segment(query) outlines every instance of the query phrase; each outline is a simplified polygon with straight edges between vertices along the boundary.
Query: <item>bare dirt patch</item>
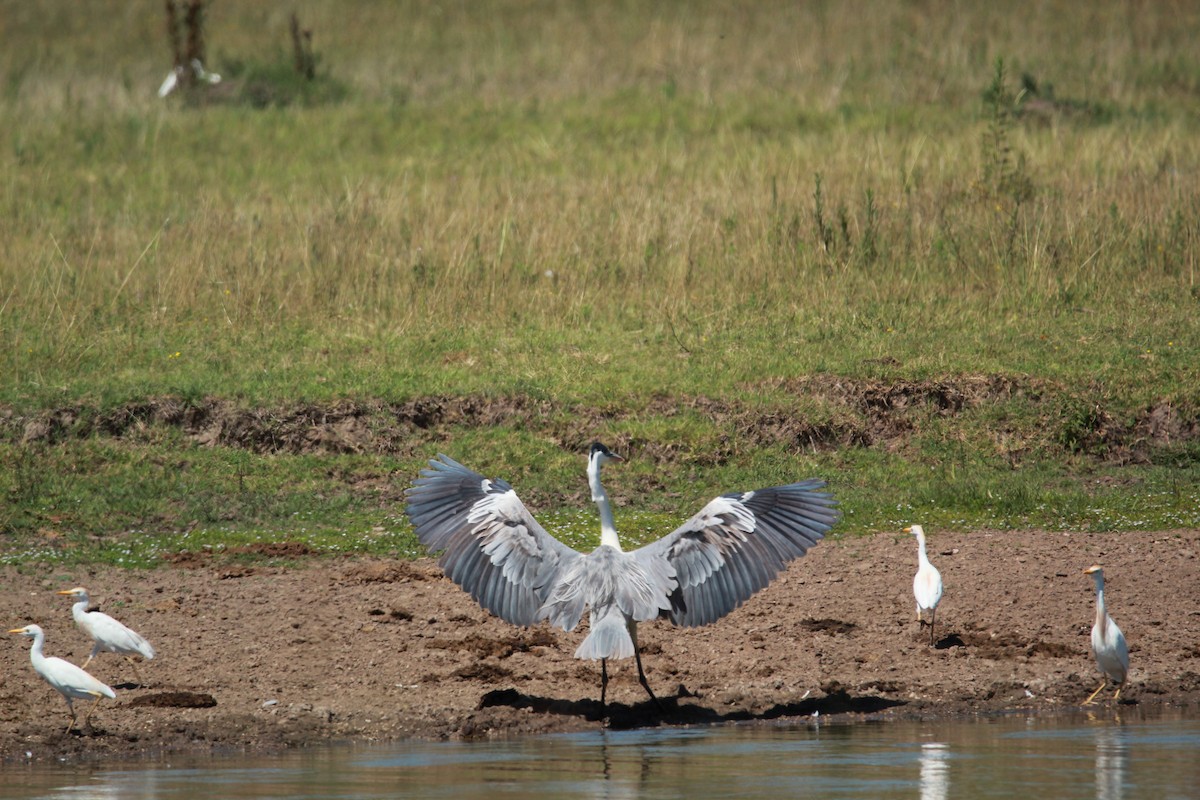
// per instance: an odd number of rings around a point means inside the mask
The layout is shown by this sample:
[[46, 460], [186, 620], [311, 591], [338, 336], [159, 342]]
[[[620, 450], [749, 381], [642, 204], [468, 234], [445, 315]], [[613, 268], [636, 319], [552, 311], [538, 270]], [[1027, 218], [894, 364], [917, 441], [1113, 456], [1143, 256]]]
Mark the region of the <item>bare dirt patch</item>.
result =
[[12, 636], [0, 650], [0, 758], [50, 760], [279, 749], [339, 741], [375, 742], [411, 738], [472, 738], [595, 728], [764, 721], [834, 714], [891, 718], [1031, 709], [1042, 711], [1076, 707], [1100, 682], [1087, 645], [1094, 601], [1091, 583], [1079, 570], [1092, 563], [1105, 564], [1112, 612], [1131, 642], [1133, 675], [1121, 701], [1149, 708], [1200, 703], [1200, 580], [1200, 532], [1073, 534], [1037, 532], [960, 534], [929, 531], [946, 586], [934, 648], [916, 623], [910, 585], [916, 559], [910, 538], [901, 534], [825, 541], [739, 610], [706, 629], [678, 629], [660, 621], [638, 627], [648, 677], [664, 704], [662, 712], [647, 701], [630, 660], [610, 664], [609, 705], [599, 705], [599, 665], [571, 657], [585, 631], [515, 628], [489, 615], [443, 576], [432, 561], [303, 558], [299, 567], [258, 566], [234, 580], [219, 580], [226, 565], [205, 561], [141, 572], [101, 567], [34, 573], [0, 570], [0, 594], [11, 627], [34, 621], [47, 629], [47, 652], [79, 663], [91, 649], [55, 589], [83, 584], [104, 608], [150, 638], [160, 655], [138, 668], [145, 685], [136, 684], [125, 660], [103, 653], [88, 669], [117, 689], [118, 699], [101, 703], [88, 730], [64, 738], [66, 703], [32, 672], [25, 641]]
[[[324, 405], [302, 404], [272, 408], [247, 408], [222, 397], [188, 401], [167, 395], [104, 410], [73, 406], [22, 415], [0, 408], [0, 430], [7, 439], [24, 444], [50, 444], [68, 438], [99, 434], [119, 438], [138, 438], [157, 427], [175, 427], [199, 445], [234, 447], [261, 453], [369, 453], [405, 456], [426, 451], [446, 427], [518, 426], [559, 443], [564, 449], [581, 450], [590, 442], [591, 431], [611, 426], [613, 420], [635, 416], [670, 416], [699, 412], [727, 431], [739, 447], [772, 445], [800, 449], [899, 446], [919, 431], [923, 416], [953, 417], [998, 402], [1020, 405], [1023, 419], [1036, 420], [1037, 434], [1052, 446], [1116, 463], [1146, 463], [1159, 451], [1169, 452], [1200, 439], [1200, 412], [1163, 401], [1138, 409], [1119, 409], [1101, 386], [1072, 387], [1021, 375], [959, 375], [921, 381], [813, 375], [767, 381], [764, 386], [823, 404], [835, 413], [814, 419], [789, 408], [767, 408], [701, 396], [661, 396], [640, 410], [562, 404], [523, 396], [429, 396], [398, 403], [341, 400]], [[702, 453], [672, 443], [640, 442], [639, 455], [661, 463], [721, 463], [733, 451], [719, 446]], [[629, 440], [610, 443], [630, 453]]]

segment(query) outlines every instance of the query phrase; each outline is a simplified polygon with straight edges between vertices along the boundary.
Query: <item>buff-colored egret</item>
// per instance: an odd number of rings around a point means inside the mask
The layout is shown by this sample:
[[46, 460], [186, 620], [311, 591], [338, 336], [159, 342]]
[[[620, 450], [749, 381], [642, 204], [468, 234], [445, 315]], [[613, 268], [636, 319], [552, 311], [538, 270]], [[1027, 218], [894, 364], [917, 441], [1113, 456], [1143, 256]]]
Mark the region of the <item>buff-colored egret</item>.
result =
[[905, 533], [912, 533], [916, 537], [918, 545], [918, 568], [913, 581], [913, 590], [916, 602], [916, 611], [917, 621], [923, 624], [922, 612], [929, 612], [930, 646], [935, 644], [934, 630], [936, 610], [943, 593], [943, 586], [940, 573], [927, 557], [925, 536], [922, 525], [913, 525], [904, 529]]
[[600, 475], [602, 465], [623, 459], [598, 442], [591, 446], [587, 470], [592, 497], [600, 512], [600, 546], [584, 555], [551, 536], [533, 517], [506, 481], [487, 479], [441, 454], [407, 492], [407, 511], [421, 542], [432, 551], [443, 551], [439, 562], [448, 576], [490, 612], [511, 623], [526, 626], [545, 619], [569, 632], [577, 626], [586, 606], [590, 611], [590, 630], [574, 657], [601, 661], [601, 703], [606, 702], [607, 659], [635, 657], [639, 681], [654, 702], [659, 704], [644, 675], [637, 643], [637, 623], [665, 616], [678, 626], [700, 626], [716, 622], [769, 583], [784, 566], [814, 546], [840, 517], [835, 501], [817, 480], [719, 496], [668, 536], [630, 552], [623, 551]]
[[1105, 585], [1103, 569], [1100, 565], [1093, 565], [1082, 571], [1093, 578], [1096, 589], [1096, 610], [1095, 621], [1091, 631], [1091, 645], [1096, 660], [1104, 679], [1099, 687], [1089, 696], [1084, 705], [1094, 704], [1094, 699], [1110, 682], [1117, 686], [1113, 699], [1117, 701], [1128, 674], [1129, 656], [1125, 636], [1107, 612], [1105, 600]]
[[45, 681], [65, 698], [70, 712], [70, 721], [64, 734], [69, 734], [75, 723], [76, 715], [73, 706], [73, 700], [90, 698], [94, 699], [84, 718], [81, 728], [87, 725], [88, 720], [103, 696], [114, 700], [116, 695], [115, 691], [79, 667], [58, 657], [46, 657], [43, 652], [45, 638], [43, 630], [39, 625], [34, 624], [8, 631], [12, 633], [33, 637], [34, 642], [30, 652], [30, 658], [34, 669]]
[[153, 659], [155, 655], [154, 647], [142, 636], [107, 614], [96, 611], [89, 611], [90, 599], [87, 590], [81, 586], [73, 589], [58, 591], [59, 595], [71, 596], [75, 601], [72, 607], [72, 615], [77, 625], [93, 639], [94, 643], [91, 653], [82, 665], [84, 669], [100, 652], [112, 652], [122, 655], [132, 664], [139, 683], [143, 683], [137, 669], [137, 665], [132, 656], [139, 655], [148, 660]]

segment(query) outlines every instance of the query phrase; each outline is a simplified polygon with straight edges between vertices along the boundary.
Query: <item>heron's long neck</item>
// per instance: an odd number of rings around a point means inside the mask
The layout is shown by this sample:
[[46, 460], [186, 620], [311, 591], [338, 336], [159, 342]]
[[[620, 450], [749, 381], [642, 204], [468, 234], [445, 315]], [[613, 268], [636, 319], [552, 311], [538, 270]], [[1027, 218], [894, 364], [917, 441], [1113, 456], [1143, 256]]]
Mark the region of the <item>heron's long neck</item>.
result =
[[72, 605], [72, 615], [76, 622], [80, 623], [86, 619], [90, 602], [89, 598], [82, 598]]
[[34, 638], [34, 642], [30, 652], [31, 661], [35, 666], [45, 660], [43, 651], [44, 639], [44, 634], [36, 634]]
[[622, 549], [619, 540], [609, 500], [600, 480], [600, 464], [596, 461], [589, 463], [588, 476], [593, 500], [597, 505], [600, 514], [601, 530], [601, 545], [607, 545], [619, 551]]

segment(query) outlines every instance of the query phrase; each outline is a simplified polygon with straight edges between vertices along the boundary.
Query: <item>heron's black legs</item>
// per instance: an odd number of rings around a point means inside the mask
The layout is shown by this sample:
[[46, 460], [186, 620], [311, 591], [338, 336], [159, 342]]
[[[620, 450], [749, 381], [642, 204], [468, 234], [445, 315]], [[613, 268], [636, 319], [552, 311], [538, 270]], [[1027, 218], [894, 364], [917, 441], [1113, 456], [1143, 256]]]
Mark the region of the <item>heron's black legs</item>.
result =
[[[655, 705], [660, 711], [664, 711], [662, 704], [655, 695], [652, 690], [645, 675], [640, 656], [640, 652], [635, 646], [635, 659], [637, 667], [639, 681]], [[606, 664], [607, 659], [601, 658], [601, 694], [600, 701], [603, 707], [606, 702], [606, 692], [609, 679]]]
[[934, 630], [936, 615], [936, 607], [930, 611], [930, 646], [935, 646], [935, 639]]
[[637, 667], [639, 680], [644, 689], [646, 690], [649, 696], [661, 712], [663, 709], [662, 705], [651, 689], [645, 676], [638, 648], [635, 645], [635, 659]]

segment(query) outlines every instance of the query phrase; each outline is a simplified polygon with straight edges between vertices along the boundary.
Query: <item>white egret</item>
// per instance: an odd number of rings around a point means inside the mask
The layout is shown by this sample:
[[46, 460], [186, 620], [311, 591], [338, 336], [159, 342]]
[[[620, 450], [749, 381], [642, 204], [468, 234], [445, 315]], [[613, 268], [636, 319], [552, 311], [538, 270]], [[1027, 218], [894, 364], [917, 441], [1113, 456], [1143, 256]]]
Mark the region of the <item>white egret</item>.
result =
[[175, 90], [183, 73], [184, 68], [180, 65], [173, 68], [168, 74], [160, 86], [158, 93], [159, 98], [164, 98]]
[[117, 694], [112, 689], [77, 666], [57, 657], [47, 657], [43, 655], [44, 633], [40, 626], [35, 624], [8, 631], [12, 633], [33, 637], [34, 642], [30, 652], [31, 663], [38, 674], [66, 699], [70, 713], [70, 721], [64, 735], [69, 734], [75, 723], [76, 715], [73, 706], [73, 699], [93, 698], [94, 702], [86, 713], [81, 728], [86, 725], [88, 720], [103, 696], [114, 700]]
[[[177, 89], [184, 78], [187, 67], [181, 64], [174, 67], [165, 78], [158, 91], [158, 96], [162, 99]], [[200, 60], [193, 58], [189, 65], [195, 80], [214, 85], [221, 81], [221, 75], [206, 70]]]
[[1082, 705], [1091, 705], [1098, 694], [1111, 682], [1118, 687], [1112, 700], [1117, 701], [1128, 674], [1129, 662], [1128, 648], [1123, 633], [1106, 611], [1104, 575], [1102, 566], [1094, 565], [1087, 568], [1083, 572], [1092, 576], [1096, 587], [1096, 611], [1095, 622], [1091, 630], [1091, 645], [1096, 660], [1104, 679], [1099, 687], [1088, 698]]
[[934, 630], [936, 610], [943, 593], [943, 586], [940, 572], [928, 559], [924, 532], [922, 525], [913, 525], [904, 529], [904, 532], [914, 534], [918, 543], [918, 568], [913, 581], [913, 590], [916, 602], [917, 622], [923, 623], [922, 612], [929, 612], [930, 646], [935, 643]]
[[198, 80], [214, 85], [221, 81], [221, 75], [206, 70], [202, 63], [198, 58], [193, 58], [190, 63], [193, 73]]
[[506, 481], [487, 479], [441, 454], [407, 492], [407, 511], [420, 541], [431, 551], [443, 551], [439, 562], [448, 576], [490, 612], [511, 623], [526, 626], [545, 620], [569, 632], [577, 626], [586, 606], [590, 611], [590, 630], [574, 656], [601, 661], [601, 704], [605, 701], [607, 682], [606, 659], [635, 657], [639, 681], [654, 702], [659, 704], [644, 675], [637, 643], [637, 623], [664, 616], [679, 626], [705, 626], [723, 617], [769, 583], [788, 562], [805, 554], [841, 516], [820, 480], [721, 495], [669, 535], [631, 552], [623, 551], [600, 474], [602, 464], [623, 459], [598, 442], [591, 446], [587, 471], [593, 500], [600, 510], [600, 546], [585, 555], [551, 536], [533, 517]]
[[[92, 651], [81, 667], [85, 668], [100, 652], [111, 652], [123, 655], [132, 665], [137, 676], [137, 665], [131, 656], [140, 655], [147, 660], [155, 658], [155, 651], [152, 645], [143, 637], [109, 615], [96, 611], [89, 611], [90, 599], [87, 590], [81, 586], [72, 589], [59, 591], [56, 594], [74, 597], [75, 602], [72, 607], [72, 615], [77, 625], [91, 636], [94, 642]], [[142, 682], [139, 674], [138, 681]]]

